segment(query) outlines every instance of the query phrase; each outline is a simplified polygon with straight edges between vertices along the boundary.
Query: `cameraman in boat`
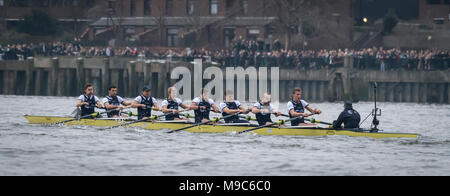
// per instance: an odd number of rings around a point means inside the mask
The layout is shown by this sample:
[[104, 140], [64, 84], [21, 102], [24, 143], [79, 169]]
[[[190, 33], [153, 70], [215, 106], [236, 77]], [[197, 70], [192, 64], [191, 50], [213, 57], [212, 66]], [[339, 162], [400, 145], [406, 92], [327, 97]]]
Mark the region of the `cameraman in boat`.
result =
[[165, 120], [167, 121], [180, 120], [184, 120], [180, 117], [179, 110], [180, 107], [186, 110], [190, 110], [190, 107], [183, 103], [181, 99], [177, 98], [177, 95], [178, 91], [175, 87], [171, 87], [169, 88], [168, 89], [168, 98], [162, 102], [161, 106], [162, 108], [162, 112], [167, 115], [165, 115]]
[[190, 105], [190, 109], [194, 110], [195, 118], [195, 123], [204, 123], [210, 121], [210, 111], [214, 111], [215, 113], [219, 113], [219, 109], [215, 104], [213, 100], [209, 98], [209, 90], [207, 89], [202, 88], [200, 96], [195, 98], [192, 100], [192, 104]]
[[157, 102], [155, 98], [151, 96], [151, 88], [148, 86], [144, 86], [141, 92], [141, 95], [137, 96], [130, 106], [133, 108], [137, 108], [138, 114], [137, 113], [138, 119], [139, 120], [144, 120], [150, 118], [151, 116], [152, 109], [157, 111], [159, 110]]
[[272, 124], [273, 122], [271, 119], [271, 114], [275, 114], [277, 117], [281, 115], [281, 113], [274, 110], [274, 108], [272, 104], [271, 103], [271, 95], [267, 93], [265, 93], [261, 98], [260, 102], [255, 103], [251, 111], [253, 113], [256, 115], [256, 118], [259, 125], [260, 126]]
[[[225, 94], [225, 101], [221, 103], [220, 103], [219, 107], [223, 117], [229, 116], [231, 116], [225, 119], [225, 123], [249, 123], [249, 121], [240, 119], [238, 114], [247, 114], [250, 112], [242, 106], [239, 101], [234, 100], [234, 92], [231, 90], [227, 90]], [[229, 115], [234, 115], [232, 116]]]
[[[82, 117], [96, 113], [95, 112], [95, 107], [101, 109], [103, 108], [98, 97], [94, 95], [94, 89], [92, 85], [90, 84], [86, 84], [84, 90], [84, 94], [79, 96], [79, 99], [78, 97], [76, 107], [80, 107], [81, 109], [81, 115]], [[88, 117], [86, 118], [95, 118], [92, 116]]]
[[[302, 117], [291, 121], [291, 126], [294, 126], [309, 125], [305, 123], [304, 117], [305, 118], [315, 114], [321, 114], [322, 112], [321, 110], [317, 109], [312, 109], [306, 101], [302, 99], [302, 90], [299, 88], [294, 88], [292, 96], [292, 100], [287, 103], [287, 110], [290, 118]], [[305, 113], [305, 109], [311, 112], [311, 114]]]
[[[117, 87], [115, 86], [110, 86], [108, 90], [108, 94], [102, 101], [103, 104], [105, 109], [110, 112], [107, 113], [108, 118], [119, 118], [120, 116], [120, 111], [124, 109], [123, 105], [124, 106], [129, 106], [133, 104], [123, 100], [123, 98], [117, 95]], [[128, 117], [125, 115], [124, 113], [124, 117]]]
[[360, 114], [355, 110], [354, 110], [351, 102], [345, 102], [344, 105], [344, 110], [339, 116], [337, 120], [333, 122], [333, 126], [332, 127], [336, 129], [342, 129], [341, 125], [344, 124], [344, 128], [347, 129], [356, 129], [360, 128], [359, 125], [361, 119], [360, 118]]

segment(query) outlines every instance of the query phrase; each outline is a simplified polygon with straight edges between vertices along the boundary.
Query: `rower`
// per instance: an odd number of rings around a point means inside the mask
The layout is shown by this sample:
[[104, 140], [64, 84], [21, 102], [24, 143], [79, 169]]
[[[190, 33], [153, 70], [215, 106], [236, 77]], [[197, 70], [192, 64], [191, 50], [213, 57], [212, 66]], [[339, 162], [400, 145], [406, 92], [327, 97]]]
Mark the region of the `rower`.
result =
[[[292, 121], [291, 122], [291, 126], [294, 126], [305, 125], [304, 118], [310, 116], [314, 114], [321, 114], [322, 112], [321, 110], [317, 109], [312, 109], [307, 102], [301, 99], [302, 95], [302, 90], [299, 88], [294, 88], [292, 96], [292, 100], [287, 103], [287, 110], [290, 118], [293, 118], [302, 116], [303, 117]], [[305, 109], [306, 109], [312, 113], [312, 114], [305, 113]]]
[[[89, 115], [95, 113], [95, 107], [99, 108], [100, 110], [102, 107], [102, 106], [98, 97], [94, 95], [94, 89], [92, 85], [90, 84], [86, 84], [84, 90], [84, 94], [79, 96], [79, 97], [77, 100], [77, 102], [76, 107], [80, 107], [81, 109], [81, 116], [84, 116]], [[93, 117], [88, 117], [91, 118]]]
[[118, 96], [117, 93], [117, 87], [115, 86], [110, 86], [108, 90], [108, 94], [102, 101], [104, 108], [108, 111], [113, 110], [115, 110], [107, 113], [108, 118], [119, 118], [120, 116], [120, 111], [124, 109], [123, 105], [124, 106], [130, 106], [131, 104], [132, 103], [125, 102], [122, 97]]
[[189, 111], [190, 107], [183, 103], [181, 99], [177, 98], [177, 94], [178, 90], [174, 87], [170, 87], [169, 89], [168, 87], [168, 98], [162, 102], [162, 112], [169, 115], [165, 115], [165, 120], [168, 121], [177, 120], [181, 120], [179, 113], [179, 107], [183, 108], [184, 109]]
[[361, 119], [359, 113], [355, 110], [354, 110], [351, 102], [345, 102], [344, 105], [344, 110], [339, 116], [337, 120], [333, 122], [333, 128], [337, 128], [337, 129], [341, 128], [342, 123], [344, 123], [344, 128], [347, 129], [354, 129], [359, 128], [359, 124]]
[[194, 110], [195, 118], [195, 123], [202, 123], [210, 121], [210, 112], [212, 108], [214, 112], [218, 113], [219, 109], [215, 104], [213, 100], [209, 98], [209, 90], [207, 89], [202, 88], [200, 96], [193, 99], [192, 103], [189, 107]]
[[[225, 101], [220, 104], [219, 107], [223, 117], [231, 115], [238, 113], [244, 114], [248, 114], [248, 110], [241, 106], [240, 102], [235, 100], [234, 99], [234, 92], [231, 90], [227, 90], [225, 94]], [[224, 119], [226, 124], [227, 123], [249, 123], [249, 121], [245, 120], [241, 120], [238, 115], [237, 115]]]
[[148, 86], [144, 86], [141, 91], [141, 95], [137, 96], [133, 102], [132, 103], [131, 107], [133, 108], [137, 108], [138, 114], [138, 120], [142, 120], [142, 119], [151, 117], [152, 108], [152, 106], [154, 110], [159, 110], [157, 102], [155, 98], [151, 97], [151, 88]]
[[256, 116], [257, 121], [259, 125], [259, 126], [268, 125], [273, 123], [271, 119], [271, 115], [273, 112], [276, 116], [280, 116], [282, 114], [279, 112], [275, 111], [273, 106], [271, 103], [271, 95], [267, 93], [265, 93], [261, 98], [259, 102], [255, 103], [252, 109], [252, 114], [253, 112]]

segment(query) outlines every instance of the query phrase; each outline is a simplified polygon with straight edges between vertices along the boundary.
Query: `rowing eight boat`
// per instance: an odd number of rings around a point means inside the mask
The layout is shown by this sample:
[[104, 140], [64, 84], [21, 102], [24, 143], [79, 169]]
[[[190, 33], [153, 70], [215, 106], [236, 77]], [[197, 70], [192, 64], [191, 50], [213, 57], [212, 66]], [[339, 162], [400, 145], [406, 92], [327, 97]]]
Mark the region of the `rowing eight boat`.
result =
[[[407, 133], [372, 132], [363, 129], [353, 130], [338, 130], [326, 128], [322, 128], [317, 126], [306, 126], [299, 127], [283, 126], [281, 127], [268, 127], [252, 131], [254, 133], [260, 135], [275, 135], [298, 136], [317, 136], [340, 135], [355, 137], [387, 138], [418, 138], [419, 134]], [[251, 124], [219, 124], [215, 125], [202, 125], [183, 130], [185, 131], [195, 133], [220, 133], [239, 132], [258, 126]], [[155, 122], [141, 122], [130, 125], [129, 127], [139, 127], [148, 130], [159, 130], [168, 129], [172, 130], [179, 129], [192, 125], [192, 122], [184, 121], [175, 121], [170, 122], [166, 121], [159, 121]], [[79, 119], [81, 120], [72, 121], [65, 124], [71, 126], [85, 126], [108, 127], [115, 126], [129, 122], [131, 120], [115, 119]], [[28, 120], [30, 124], [52, 124], [72, 119], [71, 117], [38, 116], [25, 115], [24, 117]]]

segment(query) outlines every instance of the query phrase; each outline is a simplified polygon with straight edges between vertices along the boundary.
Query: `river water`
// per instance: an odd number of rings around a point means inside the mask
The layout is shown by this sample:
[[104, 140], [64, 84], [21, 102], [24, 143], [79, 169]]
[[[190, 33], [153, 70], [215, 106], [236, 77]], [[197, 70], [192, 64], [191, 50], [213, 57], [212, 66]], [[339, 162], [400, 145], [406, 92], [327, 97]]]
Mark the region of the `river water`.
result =
[[[250, 134], [237, 135], [229, 133], [223, 134], [200, 134], [184, 132], [169, 135], [164, 131], [149, 131], [133, 128], [120, 128], [106, 131], [93, 127], [52, 127], [28, 124], [23, 115], [27, 114], [38, 115], [69, 115], [74, 109], [75, 97], [46, 97], [0, 96], [0, 110], [2, 114], [0, 120], [0, 175], [195, 175], [233, 175], [293, 175], [297, 176], [310, 175], [450, 175], [450, 105], [444, 105], [401, 103], [378, 103], [382, 109], [381, 128], [390, 132], [421, 133], [420, 139], [386, 139], [356, 138], [344, 136], [309, 137], [287, 136], [261, 136]], [[315, 118], [324, 121], [333, 121], [343, 108], [342, 103], [310, 103], [312, 107], [321, 109], [323, 114]], [[364, 102], [353, 104], [363, 118], [373, 109], [373, 103]], [[369, 127], [370, 118], [362, 126]], [[286, 104], [281, 104], [283, 113]]]

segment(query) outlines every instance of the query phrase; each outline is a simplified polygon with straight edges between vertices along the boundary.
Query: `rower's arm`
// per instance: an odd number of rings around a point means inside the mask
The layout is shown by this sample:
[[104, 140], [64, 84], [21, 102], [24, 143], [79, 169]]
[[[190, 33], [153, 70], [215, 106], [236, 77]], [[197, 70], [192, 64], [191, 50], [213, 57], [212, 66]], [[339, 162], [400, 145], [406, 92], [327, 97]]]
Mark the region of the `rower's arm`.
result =
[[239, 110], [230, 109], [226, 107], [224, 109], [223, 107], [223, 112], [224, 112], [229, 115], [231, 115], [235, 114], [239, 112]]
[[104, 105], [104, 107], [108, 110], [114, 109], [118, 107], [119, 106], [111, 105], [110, 104], [106, 102]]
[[248, 114], [249, 112], [247, 109], [241, 106], [239, 106], [239, 108], [242, 114]]
[[344, 118], [344, 117], [343, 113], [341, 113], [336, 121], [333, 122], [333, 128], [337, 129], [342, 128], [341, 126], [343, 122]]
[[213, 108], [215, 113], [219, 113], [220, 111], [220, 109], [214, 104], [212, 104], [212, 108]]
[[257, 107], [253, 107], [251, 111], [252, 113], [257, 114], [261, 112]]
[[140, 104], [136, 101], [134, 101], [131, 103], [131, 107], [134, 108], [139, 108], [140, 107], [145, 108], [145, 104]]
[[190, 110], [191, 108], [191, 107], [186, 105], [186, 104], [183, 103], [179, 105], [181, 106], [181, 107], [186, 110]]
[[172, 113], [173, 111], [173, 109], [169, 109], [168, 110], [167, 105], [163, 105], [165, 106], [162, 106], [161, 111], [164, 113]]
[[132, 101], [131, 103], [131, 107], [134, 108], [138, 108], [139, 107], [139, 103], [136, 101]]
[[84, 102], [83, 103], [81, 99], [78, 99], [77, 102], [76, 107], [80, 107], [86, 104]]
[[190, 106], [190, 109], [194, 110], [198, 110], [199, 109], [199, 105], [198, 107], [195, 102], [192, 102]]
[[317, 109], [313, 109], [309, 106], [308, 106], [305, 108], [313, 114], [321, 114], [321, 110]]
[[304, 113], [298, 113], [293, 110], [295, 109], [291, 109], [289, 112], [292, 117], [300, 117], [298, 116], [308, 117], [309, 115], [310, 114]]
[[123, 101], [121, 104], [125, 106], [131, 106], [132, 104], [132, 102], [129, 102]]
[[103, 109], [103, 106], [100, 101], [101, 100], [97, 101], [97, 108], [101, 109], [102, 107]]
[[157, 103], [155, 102], [153, 105], [153, 110], [158, 111], [160, 111], [160, 109]]

